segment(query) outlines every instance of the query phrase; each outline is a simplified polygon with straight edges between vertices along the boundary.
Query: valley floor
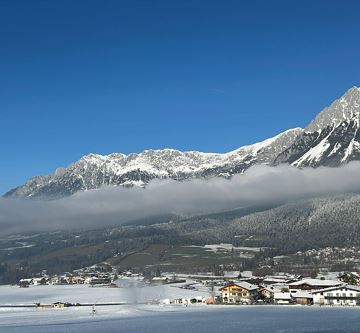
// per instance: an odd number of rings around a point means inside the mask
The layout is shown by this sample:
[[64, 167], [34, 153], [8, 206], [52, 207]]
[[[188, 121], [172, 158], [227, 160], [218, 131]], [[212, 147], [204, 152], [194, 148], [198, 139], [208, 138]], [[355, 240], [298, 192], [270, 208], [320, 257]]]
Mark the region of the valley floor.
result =
[[96, 307], [96, 313], [92, 314], [92, 307], [74, 307], [59, 309], [13, 308], [0, 308], [0, 332], [4, 333], [81, 332], [93, 333], [101, 331], [102, 333], [115, 332], [139, 333], [144, 332], [197, 332], [201, 333], [235, 331], [246, 333], [260, 332], [273, 333], [313, 333], [317, 332], [326, 333], [360, 333], [360, 308], [345, 308], [293, 306], [231, 306], [198, 304], [186, 306], [143, 304], [150, 299], [183, 296], [207, 295], [207, 291], [180, 289], [171, 285], [144, 287], [131, 286], [116, 288], [93, 288], [82, 285], [75, 286], [39, 286], [22, 289], [16, 286], [0, 286], [0, 303], [18, 305], [38, 302], [49, 303], [58, 301], [69, 302], [95, 303], [110, 302], [121, 302], [132, 303], [126, 305], [100, 306]]

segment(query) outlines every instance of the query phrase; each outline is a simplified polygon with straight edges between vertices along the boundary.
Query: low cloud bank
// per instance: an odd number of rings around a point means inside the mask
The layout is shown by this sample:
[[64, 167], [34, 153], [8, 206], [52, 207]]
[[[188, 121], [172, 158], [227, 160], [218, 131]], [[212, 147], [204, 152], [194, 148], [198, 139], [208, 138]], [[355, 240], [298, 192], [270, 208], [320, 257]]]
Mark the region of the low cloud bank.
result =
[[310, 168], [299, 169], [286, 165], [274, 167], [264, 166], [253, 166], [243, 175], [235, 175], [231, 179], [217, 178], [206, 180], [199, 179], [182, 182], [170, 180], [157, 180], [150, 183], [146, 189], [138, 188], [106, 187], [96, 190], [77, 193], [70, 197], [55, 201], [42, 201], [19, 199], [0, 199], [0, 234], [4, 235], [13, 233], [34, 232], [61, 229], [88, 228], [107, 226], [121, 224], [129, 221], [162, 214], [199, 214], [272, 202], [281, 202], [320, 195], [360, 192], [360, 162], [352, 162], [342, 167], [338, 168], [321, 167], [316, 169]]

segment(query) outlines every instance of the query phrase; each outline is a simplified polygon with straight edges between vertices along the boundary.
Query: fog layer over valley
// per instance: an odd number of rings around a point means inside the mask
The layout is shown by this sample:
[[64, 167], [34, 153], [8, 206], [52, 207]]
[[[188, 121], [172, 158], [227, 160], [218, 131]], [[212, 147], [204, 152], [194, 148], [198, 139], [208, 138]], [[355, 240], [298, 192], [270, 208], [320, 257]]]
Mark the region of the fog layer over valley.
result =
[[145, 189], [137, 187], [129, 188], [111, 186], [89, 191], [79, 192], [69, 197], [53, 201], [48, 201], [4, 198], [0, 200], [0, 233], [4, 235], [18, 233], [80, 228], [98, 228], [122, 224], [153, 216], [172, 214], [183, 216], [191, 216], [229, 210], [234, 208], [245, 207], [267, 204], [279, 204], [312, 197], [348, 193], [357, 193], [360, 189], [360, 162], [352, 162], [338, 168], [319, 167], [315, 169], [311, 168], [300, 169], [287, 165], [281, 165], [274, 167], [259, 165], [251, 167], [244, 175], [235, 175], [229, 179], [221, 178], [199, 179], [180, 182], [172, 180], [154, 180]]

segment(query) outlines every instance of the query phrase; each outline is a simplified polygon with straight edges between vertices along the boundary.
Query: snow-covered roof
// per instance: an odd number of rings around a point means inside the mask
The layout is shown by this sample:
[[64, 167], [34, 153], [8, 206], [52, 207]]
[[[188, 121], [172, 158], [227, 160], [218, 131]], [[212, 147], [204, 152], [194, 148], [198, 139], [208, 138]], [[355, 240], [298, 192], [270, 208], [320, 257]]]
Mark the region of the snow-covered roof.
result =
[[244, 281], [236, 281], [224, 286], [225, 287], [220, 288], [220, 292], [223, 288], [225, 288], [229, 286], [235, 285], [248, 290], [253, 290], [258, 289], [258, 286], [256, 285], [254, 285]]
[[332, 286], [341, 285], [342, 283], [342, 282], [334, 280], [330, 280], [312, 279], [304, 279], [302, 280], [290, 283], [289, 286], [289, 287], [293, 287], [298, 286], [305, 284], [312, 286]]
[[31, 278], [23, 278], [25, 279], [20, 279], [19, 283], [20, 282], [30, 282], [34, 280]]
[[360, 292], [360, 286], [356, 286], [347, 284], [340, 284], [342, 285], [335, 286], [314, 291], [310, 292], [313, 294], [319, 293], [336, 290], [339, 289], [346, 289], [355, 291]]
[[287, 283], [274, 283], [272, 284], [268, 284], [267, 287], [268, 287], [281, 290], [283, 288], [288, 288], [289, 286], [289, 284]]
[[236, 282], [236, 286], [237, 285], [245, 289], [250, 290], [258, 289], [258, 286], [256, 285], [251, 284], [245, 281], [239, 281], [241, 282]]
[[289, 279], [284, 277], [284, 278], [277, 277], [271, 278], [273, 277], [268, 277], [263, 280], [263, 283], [274, 283], [278, 282], [279, 283], [283, 283], [289, 281]]
[[286, 293], [279, 292], [281, 293], [274, 293], [274, 299], [281, 300], [291, 300], [291, 298], [292, 298], [290, 293], [288, 292], [284, 292]]

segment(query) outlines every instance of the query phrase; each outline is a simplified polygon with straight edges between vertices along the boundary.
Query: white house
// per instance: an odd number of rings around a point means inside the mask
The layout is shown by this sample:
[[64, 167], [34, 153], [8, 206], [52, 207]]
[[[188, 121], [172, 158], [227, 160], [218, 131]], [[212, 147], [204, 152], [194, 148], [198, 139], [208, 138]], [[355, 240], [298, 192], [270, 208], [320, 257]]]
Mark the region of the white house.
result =
[[342, 284], [341, 286], [326, 288], [314, 291], [312, 291], [314, 302], [315, 304], [334, 305], [352, 305], [350, 306], [360, 305], [360, 287], [346, 284]]

